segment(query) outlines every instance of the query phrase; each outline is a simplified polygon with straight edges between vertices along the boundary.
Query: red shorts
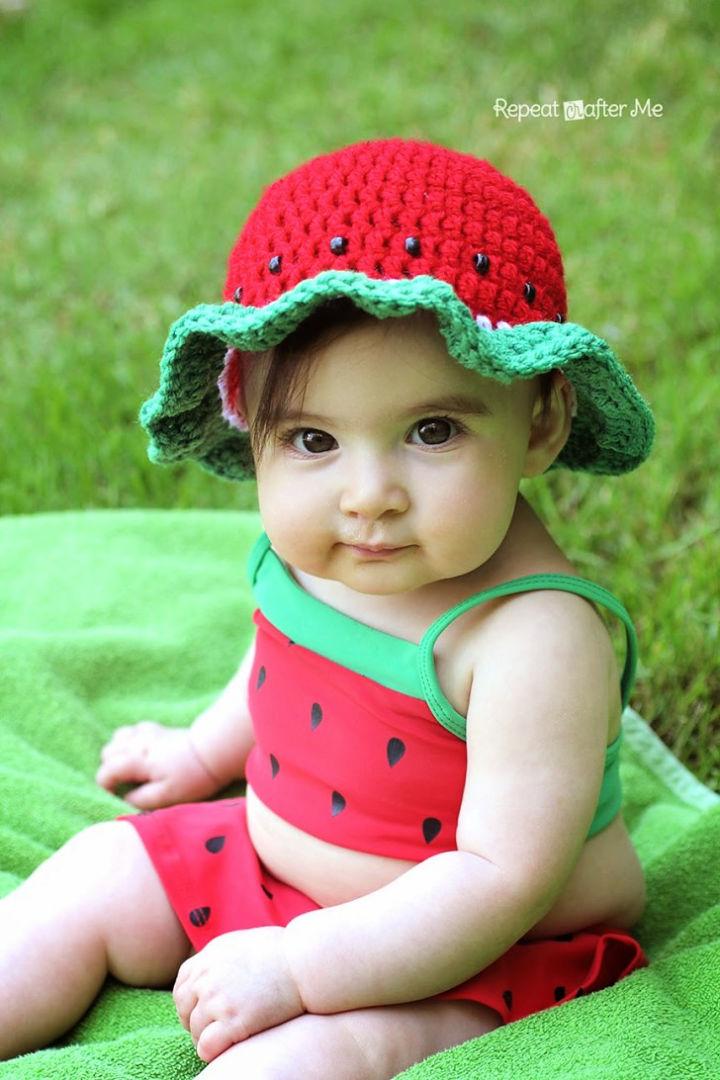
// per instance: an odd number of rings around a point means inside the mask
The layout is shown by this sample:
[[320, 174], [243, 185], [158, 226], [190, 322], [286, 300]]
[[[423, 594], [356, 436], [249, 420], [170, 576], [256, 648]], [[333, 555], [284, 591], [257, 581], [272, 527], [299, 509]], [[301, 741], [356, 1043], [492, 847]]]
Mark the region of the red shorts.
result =
[[[183, 804], [156, 811], [121, 816], [137, 829], [175, 912], [196, 952], [221, 933], [263, 926], [284, 926], [297, 916], [321, 907], [303, 893], [275, 878], [260, 861], [248, 836], [244, 797], [203, 803]], [[428, 1000], [473, 1000], [495, 1010], [506, 1023], [611, 985], [649, 963], [640, 945], [626, 930], [598, 925], [574, 933], [529, 941], [521, 940], [475, 977]]]

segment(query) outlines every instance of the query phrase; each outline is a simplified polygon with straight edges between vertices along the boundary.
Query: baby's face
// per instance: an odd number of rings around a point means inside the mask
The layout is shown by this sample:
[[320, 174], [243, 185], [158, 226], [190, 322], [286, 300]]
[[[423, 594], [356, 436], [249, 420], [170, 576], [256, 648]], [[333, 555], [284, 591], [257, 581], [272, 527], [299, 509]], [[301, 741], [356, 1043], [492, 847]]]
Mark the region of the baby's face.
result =
[[[418, 315], [354, 327], [323, 349], [311, 372], [302, 404], [296, 400], [278, 423], [256, 466], [260, 509], [266, 532], [280, 557], [309, 575], [336, 580], [361, 593], [390, 594], [417, 589], [436, 581], [468, 573], [491, 557], [505, 537], [515, 508], [520, 478], [526, 473], [533, 410], [537, 399], [537, 380], [519, 381], [507, 386], [469, 371], [451, 358], [432, 318]], [[250, 371], [245, 390], [250, 425], [257, 409], [261, 377]]]

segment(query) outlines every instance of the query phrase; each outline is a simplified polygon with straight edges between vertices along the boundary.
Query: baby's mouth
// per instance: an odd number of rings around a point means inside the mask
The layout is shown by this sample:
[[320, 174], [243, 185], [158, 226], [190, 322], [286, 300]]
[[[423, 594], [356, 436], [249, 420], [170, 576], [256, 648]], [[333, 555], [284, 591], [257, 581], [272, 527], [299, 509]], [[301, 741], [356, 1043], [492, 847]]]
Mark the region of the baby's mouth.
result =
[[387, 557], [407, 549], [407, 545], [399, 545], [395, 546], [384, 544], [364, 544], [366, 545], [350, 543], [345, 545], [351, 550], [361, 556], [378, 558]]

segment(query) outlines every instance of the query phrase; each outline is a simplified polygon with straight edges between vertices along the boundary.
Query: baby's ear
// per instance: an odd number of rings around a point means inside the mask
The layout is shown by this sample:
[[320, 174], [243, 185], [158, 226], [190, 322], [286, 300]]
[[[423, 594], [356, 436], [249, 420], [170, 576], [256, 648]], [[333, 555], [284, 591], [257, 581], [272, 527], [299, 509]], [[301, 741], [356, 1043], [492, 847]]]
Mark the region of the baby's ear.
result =
[[575, 392], [571, 384], [558, 368], [551, 372], [551, 384], [538, 394], [533, 410], [532, 421], [523, 477], [531, 477], [539, 475], [546, 471], [562, 451], [568, 439], [576, 406]]

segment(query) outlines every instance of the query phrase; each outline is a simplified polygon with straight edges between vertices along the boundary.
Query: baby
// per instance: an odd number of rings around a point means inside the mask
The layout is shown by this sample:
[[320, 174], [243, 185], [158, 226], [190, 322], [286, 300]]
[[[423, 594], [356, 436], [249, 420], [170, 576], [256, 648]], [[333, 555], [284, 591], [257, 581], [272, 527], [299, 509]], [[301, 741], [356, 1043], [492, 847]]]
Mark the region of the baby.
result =
[[[223, 304], [196, 306], [173, 326], [164, 352], [160, 388], [141, 410], [156, 462], [192, 457], [210, 471], [234, 479], [256, 476], [263, 531], [250, 557], [256, 631], [251, 648], [218, 700], [183, 731], [148, 722], [118, 730], [103, 751], [97, 782], [110, 790], [133, 783], [127, 801], [140, 811], [83, 830], [0, 904], [0, 1058], [42, 1046], [70, 1028], [90, 1005], [109, 973], [131, 986], [168, 987], [210, 1079], [386, 1080], [430, 1054], [616, 982], [648, 962], [630, 930], [645, 908], [643, 875], [622, 818], [618, 767], [623, 713], [634, 678], [637, 642], [628, 613], [608, 591], [580, 577], [519, 491], [520, 482], [556, 466], [616, 475], [636, 467], [648, 454], [654, 430], [649, 410], [606, 343], [567, 319], [562, 260], [549, 224], [523, 189], [482, 160], [421, 141], [387, 139], [360, 143], [308, 161], [266, 189], [231, 252]], [[625, 625], [628, 654], [620, 677], [602, 610]], [[245, 798], [210, 799], [233, 780], [247, 778]]]

